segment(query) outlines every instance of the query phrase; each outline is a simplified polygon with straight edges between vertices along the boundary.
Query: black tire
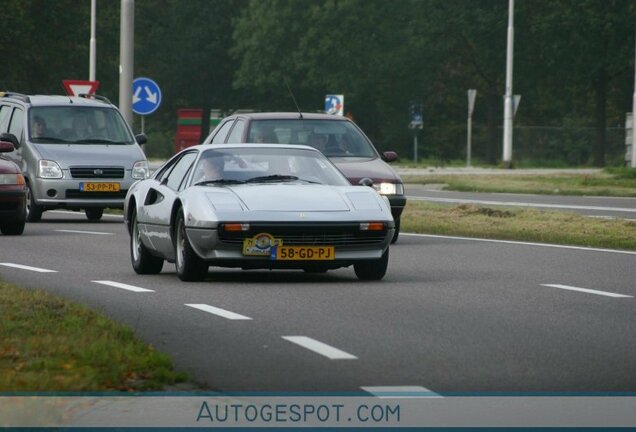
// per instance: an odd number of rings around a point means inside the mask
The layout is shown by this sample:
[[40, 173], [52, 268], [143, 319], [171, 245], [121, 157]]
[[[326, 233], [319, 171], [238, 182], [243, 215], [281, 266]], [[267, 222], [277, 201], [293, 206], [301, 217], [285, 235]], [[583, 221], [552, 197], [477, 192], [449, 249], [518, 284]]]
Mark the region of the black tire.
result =
[[396, 243], [398, 239], [400, 230], [400, 218], [399, 216], [396, 220], [395, 218], [395, 230], [391, 243], [392, 244]]
[[157, 274], [161, 272], [163, 266], [164, 260], [161, 258], [153, 256], [143, 244], [141, 240], [137, 220], [136, 212], [134, 209], [131, 216], [130, 247], [130, 253], [132, 266], [137, 274]]
[[354, 264], [355, 275], [361, 280], [365, 280], [369, 281], [376, 280], [381, 280], [385, 275], [388, 267], [389, 249], [387, 248], [380, 259], [362, 261]]
[[92, 221], [96, 221], [101, 219], [103, 215], [104, 209], [102, 208], [94, 207], [92, 208], [86, 208], [85, 211], [86, 216], [88, 220]]
[[183, 281], [200, 281], [204, 279], [207, 274], [209, 265], [204, 260], [200, 258], [192, 248], [186, 233], [185, 226], [184, 215], [180, 209], [176, 218], [174, 231], [175, 235], [175, 264], [177, 276]]
[[36, 204], [35, 201], [30, 184], [27, 185], [26, 210], [26, 222], [41, 222], [42, 214], [44, 210], [43, 207]]
[[7, 222], [0, 224], [0, 232], [5, 235], [21, 235], [24, 230], [26, 220], [22, 218], [22, 220], [17, 222], [13, 221], [11, 222]]

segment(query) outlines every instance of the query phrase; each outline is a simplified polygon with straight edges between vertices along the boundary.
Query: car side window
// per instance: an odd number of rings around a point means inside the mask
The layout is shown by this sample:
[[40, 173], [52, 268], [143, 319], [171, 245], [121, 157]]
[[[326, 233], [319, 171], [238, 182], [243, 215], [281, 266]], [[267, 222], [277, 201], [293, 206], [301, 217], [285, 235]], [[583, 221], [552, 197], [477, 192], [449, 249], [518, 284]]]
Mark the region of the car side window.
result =
[[215, 144], [216, 143], [224, 143], [227, 135], [233, 123], [235, 123], [231, 120], [221, 125], [218, 132], [213, 138], [211, 142], [211, 143]]
[[24, 127], [24, 113], [22, 109], [16, 108], [13, 113], [9, 126], [8, 132], [12, 134], [16, 137], [20, 143], [22, 139], [22, 135]]
[[232, 130], [227, 141], [229, 143], [239, 143], [243, 142], [241, 140], [245, 126], [245, 121], [241, 119], [240, 119], [235, 122], [235, 125]]
[[167, 177], [167, 181], [166, 185], [170, 188], [174, 190], [178, 190], [185, 177], [192, 165], [197, 155], [197, 152], [190, 152], [183, 155], [174, 167]]
[[8, 127], [11, 116], [12, 111], [12, 107], [8, 105], [4, 105], [0, 106], [0, 133], [4, 133], [8, 131]]

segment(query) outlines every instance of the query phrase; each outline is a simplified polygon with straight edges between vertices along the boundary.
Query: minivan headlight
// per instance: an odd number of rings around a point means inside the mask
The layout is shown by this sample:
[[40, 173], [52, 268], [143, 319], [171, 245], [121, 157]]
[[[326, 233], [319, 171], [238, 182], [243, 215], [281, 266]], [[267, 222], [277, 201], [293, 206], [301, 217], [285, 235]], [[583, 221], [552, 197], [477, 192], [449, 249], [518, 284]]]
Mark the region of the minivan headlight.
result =
[[403, 195], [403, 185], [394, 183], [383, 182], [378, 184], [374, 184], [374, 188], [382, 195]]
[[62, 170], [58, 164], [54, 161], [46, 160], [39, 160], [39, 164], [38, 175], [41, 178], [56, 179], [63, 178], [63, 174]]
[[133, 165], [132, 172], [132, 178], [135, 179], [144, 179], [148, 177], [149, 175], [149, 169], [148, 162], [146, 161], [138, 161]]

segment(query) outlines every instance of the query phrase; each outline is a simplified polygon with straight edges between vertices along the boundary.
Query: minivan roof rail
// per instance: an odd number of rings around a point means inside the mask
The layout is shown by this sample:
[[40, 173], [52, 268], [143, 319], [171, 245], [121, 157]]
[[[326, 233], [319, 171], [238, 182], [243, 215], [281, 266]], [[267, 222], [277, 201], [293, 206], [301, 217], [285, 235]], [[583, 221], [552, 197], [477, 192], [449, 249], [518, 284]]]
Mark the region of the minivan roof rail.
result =
[[5, 91], [7, 92], [0, 92], [0, 97], [8, 97], [20, 100], [27, 103], [30, 103], [30, 97], [21, 93], [9, 91]]
[[98, 100], [111, 104], [110, 100], [107, 98], [103, 96], [94, 94], [87, 94], [83, 93], [78, 95], [80, 97], [90, 99], [90, 98]]

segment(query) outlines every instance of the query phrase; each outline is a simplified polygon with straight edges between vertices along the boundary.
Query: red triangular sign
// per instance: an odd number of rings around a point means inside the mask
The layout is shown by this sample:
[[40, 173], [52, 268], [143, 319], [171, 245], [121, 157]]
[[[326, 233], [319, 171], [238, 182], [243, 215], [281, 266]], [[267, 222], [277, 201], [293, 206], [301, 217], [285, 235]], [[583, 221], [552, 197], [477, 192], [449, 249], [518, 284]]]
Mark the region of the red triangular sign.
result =
[[81, 94], [95, 94], [97, 89], [99, 85], [99, 81], [73, 80], [63, 80], [63, 84], [66, 90], [68, 95], [73, 96], [77, 96]]

